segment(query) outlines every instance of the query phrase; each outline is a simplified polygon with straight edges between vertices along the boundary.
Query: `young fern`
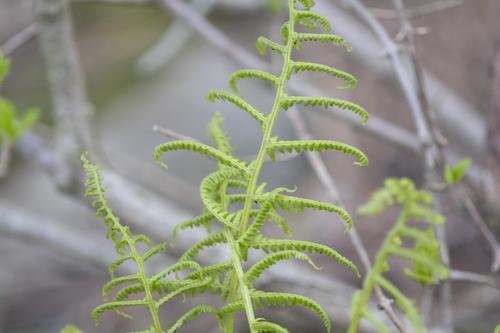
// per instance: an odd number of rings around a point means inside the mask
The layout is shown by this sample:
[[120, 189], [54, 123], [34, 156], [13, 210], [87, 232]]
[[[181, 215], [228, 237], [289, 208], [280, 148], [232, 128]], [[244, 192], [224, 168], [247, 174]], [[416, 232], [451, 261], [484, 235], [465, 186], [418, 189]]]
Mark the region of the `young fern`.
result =
[[[267, 154], [273, 160], [276, 151], [283, 153], [310, 151], [319, 152], [333, 150], [354, 156], [357, 160], [355, 164], [364, 166], [369, 163], [364, 153], [350, 145], [334, 141], [320, 140], [286, 141], [274, 136], [273, 129], [280, 110], [285, 111], [295, 105], [334, 107], [357, 114], [363, 123], [368, 120], [368, 113], [356, 104], [339, 99], [322, 97], [288, 96], [286, 92], [287, 83], [293, 74], [304, 71], [320, 72], [346, 82], [345, 87], [353, 88], [357, 80], [348, 73], [320, 64], [293, 61], [292, 56], [294, 49], [300, 49], [304, 42], [312, 41], [327, 42], [350, 49], [342, 37], [330, 34], [330, 24], [324, 17], [311, 11], [315, 3], [311, 0], [288, 0], [289, 20], [282, 26], [282, 42], [276, 42], [260, 36], [255, 46], [262, 55], [270, 50], [281, 55], [283, 60], [281, 73], [276, 74], [255, 70], [241, 70], [234, 73], [228, 82], [233, 93], [218, 90], [210, 91], [207, 98], [211, 101], [228, 102], [245, 112], [263, 128], [262, 140], [256, 159], [247, 163], [233, 154], [229, 139], [223, 128], [222, 117], [217, 113], [209, 126], [209, 132], [215, 144], [215, 148], [192, 141], [170, 142], [157, 146], [154, 151], [154, 159], [162, 166], [167, 167], [160, 159], [164, 153], [176, 150], [187, 150], [205, 155], [219, 161], [217, 170], [205, 177], [200, 186], [200, 192], [205, 208], [202, 214], [177, 226], [174, 231], [174, 238], [179, 231], [200, 227], [206, 228], [209, 234], [205, 239], [194, 245], [181, 256], [179, 263], [192, 261], [207, 248], [219, 245], [228, 245], [231, 255], [231, 260], [205, 267], [200, 271], [204, 274], [216, 274], [218, 278], [212, 287], [221, 294], [221, 300], [227, 303], [215, 313], [222, 331], [233, 333], [233, 314], [239, 311], [245, 312], [249, 329], [252, 333], [261, 332], [289, 332], [286, 328], [261, 318], [256, 318], [255, 309], [270, 306], [301, 306], [311, 310], [319, 316], [328, 332], [331, 328], [330, 319], [320, 305], [305, 296], [284, 293], [257, 291], [254, 284], [266, 270], [284, 260], [299, 259], [317, 268], [307, 253], [319, 253], [333, 258], [359, 276], [358, 270], [352, 262], [330, 247], [312, 242], [284, 239], [273, 239], [263, 235], [262, 230], [267, 222], [275, 223], [288, 235], [290, 229], [286, 220], [280, 214], [280, 210], [298, 212], [307, 208], [335, 213], [350, 227], [352, 222], [347, 212], [332, 204], [291, 196], [287, 188], [266, 189], [266, 184], [258, 181]], [[238, 88], [239, 81], [254, 78], [270, 83], [277, 90], [271, 112], [262, 112], [243, 99]], [[264, 252], [264, 257], [245, 271], [243, 267], [251, 248]], [[295, 31], [297, 25], [322, 32], [301, 33]], [[193, 318], [189, 315], [182, 319], [181, 324]], [[201, 273], [194, 272], [192, 276], [199, 277]], [[243, 207], [234, 205], [243, 203]]]
[[[405, 269], [405, 274], [414, 280], [424, 285], [435, 284], [448, 277], [448, 269], [440, 262], [440, 244], [434, 234], [432, 226], [444, 224], [445, 219], [431, 208], [432, 196], [427, 192], [417, 190], [411, 180], [390, 178], [386, 180], [383, 187], [375, 192], [367, 203], [360, 207], [357, 212], [359, 215], [368, 216], [376, 215], [382, 212], [388, 207], [396, 204], [402, 206], [402, 210], [396, 223], [389, 232], [377, 254], [372, 270], [365, 277], [362, 290], [357, 292], [353, 297], [351, 308], [351, 321], [348, 333], [356, 333], [363, 316], [380, 332], [391, 332], [386, 326], [377, 320], [369, 310], [367, 305], [376, 285], [388, 293], [398, 307], [412, 324], [416, 332], [422, 333], [426, 331], [414, 302], [382, 275], [389, 269], [388, 259], [395, 256], [412, 261], [413, 270]], [[411, 220], [425, 223], [431, 227], [425, 229], [418, 228], [409, 225]], [[414, 242], [414, 248], [403, 247], [403, 240], [409, 240]]]
[[[175, 332], [185, 321], [204, 313], [214, 313], [215, 309], [209, 306], [198, 306], [184, 315], [166, 331], [162, 328], [158, 312], [161, 305], [173, 298], [188, 293], [195, 293], [200, 290], [205, 291], [214, 282], [215, 274], [203, 273], [202, 267], [194, 261], [182, 261], [170, 266], [151, 276], [147, 276], [145, 264], [152, 257], [165, 251], [166, 244], [153, 245], [148, 237], [141, 235], [134, 236], [128, 227], [122, 225], [109, 206], [104, 195], [105, 191], [99, 169], [88, 161], [85, 153], [82, 157], [83, 166], [88, 178], [86, 184], [85, 196], [94, 198], [92, 204], [97, 210], [97, 215], [102, 216], [108, 231], [107, 236], [114, 242], [119, 258], [109, 266], [109, 272], [111, 280], [103, 286], [103, 296], [106, 300], [113, 290], [120, 288], [111, 300], [95, 308], [92, 314], [93, 320], [98, 321], [102, 314], [107, 311], [113, 310], [120, 315], [128, 318], [132, 318], [122, 310], [129, 307], [144, 307], [149, 313], [151, 317], [151, 326], [147, 329], [137, 333], [167, 333]], [[132, 261], [136, 268], [137, 273], [121, 276], [115, 276], [116, 271], [127, 261]], [[193, 271], [184, 279], [165, 280], [167, 276], [182, 271]], [[139, 243], [143, 243], [148, 249], [141, 254], [138, 248]], [[159, 299], [155, 299], [155, 294], [159, 295]]]

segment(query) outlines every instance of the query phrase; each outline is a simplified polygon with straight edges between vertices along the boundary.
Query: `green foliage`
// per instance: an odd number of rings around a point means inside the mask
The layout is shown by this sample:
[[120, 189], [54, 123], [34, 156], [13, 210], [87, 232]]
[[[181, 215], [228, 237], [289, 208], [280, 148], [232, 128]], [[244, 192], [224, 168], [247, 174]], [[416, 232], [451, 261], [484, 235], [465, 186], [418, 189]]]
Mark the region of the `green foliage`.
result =
[[11, 144], [15, 142], [35, 123], [38, 118], [38, 111], [34, 109], [27, 110], [22, 116], [18, 115], [17, 107], [7, 99], [0, 98], [0, 143], [4, 144], [6, 143]]
[[[294, 50], [300, 49], [306, 41], [327, 42], [349, 48], [341, 36], [329, 34], [331, 27], [324, 17], [309, 10], [314, 6], [313, 0], [288, 0], [289, 20], [282, 26], [282, 40], [278, 42], [260, 36], [255, 46], [262, 55], [269, 51], [278, 52], [283, 58], [281, 73], [269, 73], [256, 70], [241, 70], [234, 73], [228, 82], [233, 93], [219, 90], [210, 91], [207, 98], [212, 102], [226, 102], [249, 114], [262, 128], [262, 141], [256, 159], [248, 163], [235, 156], [228, 136], [223, 127], [223, 118], [217, 113], [207, 128], [215, 146], [189, 141], [165, 142], [154, 149], [154, 160], [164, 168], [163, 155], [174, 151], [187, 150], [215, 159], [218, 163], [217, 169], [202, 180], [200, 188], [204, 209], [200, 215], [177, 225], [173, 233], [174, 239], [180, 231], [201, 227], [208, 231], [206, 238], [193, 245], [181, 256], [176, 264], [151, 277], [146, 276], [141, 263], [150, 257], [134, 254], [134, 239], [127, 228], [120, 225], [105, 202], [100, 178], [94, 166], [83, 158], [85, 168], [90, 177], [88, 195], [97, 197], [98, 214], [104, 215], [111, 237], [117, 244], [117, 249], [121, 257], [111, 268], [112, 273], [128, 259], [137, 265], [137, 273], [112, 279], [105, 287], [105, 293], [125, 283], [129, 284], [116, 294], [113, 300], [94, 310], [94, 318], [107, 310], [117, 310], [119, 314], [127, 306], [143, 306], [150, 310], [154, 322], [148, 332], [164, 332], [159, 323], [155, 324], [158, 307], [174, 297], [189, 292], [193, 294], [211, 291], [219, 294], [223, 305], [218, 309], [206, 306], [194, 307], [178, 320], [167, 332], [176, 331], [186, 322], [204, 313], [214, 313], [222, 332], [233, 333], [235, 312], [245, 312], [250, 332], [289, 332], [284, 327], [255, 316], [254, 308], [300, 306], [317, 314], [329, 333], [331, 326], [330, 319], [325, 310], [316, 302], [304, 296], [286, 293], [258, 291], [254, 285], [269, 268], [286, 260], [301, 260], [318, 269], [307, 253], [324, 254], [359, 276], [358, 268], [348, 259], [331, 247], [313, 242], [281, 238], [270, 238], [263, 233], [268, 222], [277, 224], [286, 236], [291, 235], [288, 221], [281, 215], [282, 211], [298, 213], [307, 208], [333, 213], [350, 228], [353, 222], [345, 210], [335, 205], [290, 195], [294, 191], [282, 187], [267, 189], [266, 183], [258, 181], [267, 154], [273, 159], [275, 152], [336, 151], [353, 156], [356, 160], [354, 164], [364, 166], [368, 164], [368, 159], [361, 151], [345, 143], [326, 140], [286, 141], [274, 136], [273, 128], [280, 112], [297, 105], [336, 108], [344, 112], [351, 112], [360, 117], [362, 124], [368, 120], [368, 113], [356, 104], [339, 99], [323, 97], [288, 96], [286, 92], [287, 84], [293, 74], [304, 71], [325, 74], [346, 82], [345, 87], [353, 88], [357, 80], [348, 73], [320, 64], [292, 60]], [[239, 94], [238, 85], [240, 80], [257, 79], [270, 83], [276, 92], [272, 109], [268, 112], [259, 110], [249, 103]], [[205, 250], [215, 246], [226, 246], [230, 251], [230, 260], [202, 267], [195, 261]], [[184, 279], [170, 280], [164, 277], [181, 270], [190, 270]], [[247, 264], [249, 250], [262, 255], [252, 266]], [[159, 300], [148, 295], [148, 290], [165, 294]], [[143, 292], [146, 297], [128, 301], [128, 296]], [[295, 32], [297, 25], [314, 30], [309, 33]], [[149, 240], [143, 236], [137, 236], [149, 244]], [[119, 240], [115, 230], [119, 230]]]
[[500, 333], [500, 324], [498, 325], [497, 325], [494, 331], [494, 333]]
[[[97, 321], [104, 312], [113, 310], [119, 315], [130, 318], [123, 310], [128, 307], [145, 307], [151, 315], [151, 326], [143, 332], [151, 332], [155, 333], [174, 332], [182, 323], [203, 313], [214, 312], [209, 306], [201, 307], [192, 310], [182, 317], [167, 331], [163, 330], [158, 313], [159, 307], [172, 298], [205, 289], [216, 279], [215, 274], [207, 274], [190, 275], [184, 279], [165, 280], [168, 275], [184, 271], [201, 272], [202, 267], [194, 261], [182, 261], [166, 268], [151, 277], [146, 274], [145, 265], [150, 258], [165, 251], [165, 244], [153, 245], [149, 238], [143, 235], [133, 235], [129, 228], [121, 224], [119, 218], [115, 216], [105, 198], [105, 191], [99, 169], [88, 161], [86, 154], [82, 155], [83, 167], [87, 175], [85, 196], [93, 198], [92, 205], [97, 209], [97, 215], [103, 217], [104, 223], [108, 230], [108, 237], [114, 242], [119, 258], [110, 265], [110, 281], [103, 286], [103, 296], [106, 300], [114, 290], [120, 288], [109, 301], [95, 308], [92, 314], [93, 319]], [[137, 272], [133, 274], [115, 276], [115, 271], [131, 260]], [[142, 254], [138, 247], [139, 242], [148, 248]], [[154, 299], [154, 294], [159, 294], [159, 299]]]
[[464, 159], [453, 166], [446, 164], [444, 170], [444, 177], [446, 185], [449, 186], [453, 185], [461, 181], [466, 172], [469, 168], [472, 162], [472, 160], [468, 158]]
[[81, 333], [83, 332], [76, 327], [72, 325], [69, 325], [65, 327], [59, 332], [62, 333]]
[[[391, 178], [386, 180], [383, 187], [373, 193], [369, 201], [358, 209], [357, 214], [364, 216], [373, 216], [381, 213], [388, 207], [394, 205], [402, 206], [402, 211], [396, 223], [389, 232], [377, 254], [372, 270], [365, 277], [362, 290], [357, 292], [352, 301], [351, 308], [351, 322], [348, 333], [356, 333], [363, 316], [380, 332], [389, 332], [390, 330], [377, 320], [370, 312], [367, 305], [375, 288], [379, 287], [387, 293], [412, 324], [416, 332], [422, 333], [426, 331], [414, 302], [382, 275], [390, 269], [389, 259], [394, 256], [409, 260], [412, 264], [413, 269], [405, 269], [405, 274], [412, 279], [424, 285], [435, 284], [448, 277], [448, 269], [440, 262], [440, 244], [431, 228], [423, 229], [410, 225], [410, 221], [421, 222], [434, 226], [444, 223], [444, 218], [432, 209], [432, 197], [428, 192], [417, 190], [411, 180]], [[414, 241], [413, 249], [405, 246], [403, 240]]]
[[10, 67], [10, 60], [4, 57], [4, 56], [0, 51], [0, 84], [4, 79], [7, 74], [8, 74]]
[[[38, 118], [38, 111], [34, 109], [29, 110], [20, 115], [15, 105], [7, 99], [0, 97], [0, 144], [5, 144], [10, 145], [17, 141], [25, 132], [31, 128]], [[10, 66], [10, 60], [4, 57], [0, 51], [0, 85], [8, 73]]]

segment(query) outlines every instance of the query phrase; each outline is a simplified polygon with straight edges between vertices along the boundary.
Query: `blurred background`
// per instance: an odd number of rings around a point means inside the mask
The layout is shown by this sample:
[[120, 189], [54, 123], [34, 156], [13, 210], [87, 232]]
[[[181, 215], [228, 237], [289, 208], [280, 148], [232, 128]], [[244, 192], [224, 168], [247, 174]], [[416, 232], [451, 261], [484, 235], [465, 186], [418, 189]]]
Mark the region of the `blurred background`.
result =
[[[177, 153], [166, 156], [170, 170], [159, 169], [152, 160], [152, 148], [168, 139], [151, 130], [156, 124], [208, 143], [206, 126], [216, 110], [221, 112], [238, 156], [255, 155], [260, 141], [260, 130], [248, 116], [228, 104], [207, 102], [205, 93], [212, 88], [226, 89], [228, 76], [253, 60], [255, 39], [262, 35], [277, 36], [284, 14], [271, 10], [265, 0], [193, 0], [184, 2], [233, 44], [218, 43], [217, 35], [202, 26], [203, 34], [181, 20], [183, 13], [169, 6], [170, 1], [92, 0], [0, 0], [0, 49], [12, 59], [11, 70], [0, 89], [0, 95], [14, 102], [20, 113], [35, 106], [39, 111], [39, 121], [13, 146], [6, 174], [0, 180], [0, 333], [57, 332], [69, 322], [88, 332], [122, 332], [143, 329], [148, 319], [141, 311], [132, 311], [138, 320], [132, 322], [108, 312], [96, 328], [89, 315], [101, 301], [101, 287], [108, 279], [106, 265], [115, 257], [112, 243], [105, 238], [105, 228], [83, 196], [78, 153], [90, 148], [102, 167], [111, 205], [132, 229], [151, 235], [156, 240], [168, 240], [173, 226], [197, 213], [202, 207], [197, 188], [202, 177], [215, 168], [213, 162], [193, 154]], [[413, 27], [414, 45], [402, 36], [399, 15], [391, 0], [317, 0], [319, 12], [331, 20], [335, 32], [345, 37], [352, 46], [352, 53], [322, 44], [305, 48], [298, 57], [340, 68], [359, 78], [356, 90], [340, 90], [336, 81], [320, 74], [296, 76], [293, 83], [308, 90], [341, 97], [364, 106], [372, 117], [368, 125], [360, 128], [340, 110], [301, 109], [302, 123], [314, 137], [342, 141], [360, 147], [370, 158], [369, 168], [354, 167], [350, 158], [337, 153], [322, 155], [347, 209], [353, 213], [387, 177], [409, 177], [419, 185], [424, 183], [425, 165], [405, 88], [395, 71], [394, 57], [398, 58], [411, 88], [416, 89], [414, 67], [422, 68], [426, 98], [447, 143], [445, 150], [452, 163], [467, 156], [475, 160], [463, 189], [475, 205], [483, 223], [480, 230], [463, 203], [451, 194], [441, 196], [441, 211], [447, 218], [446, 234], [453, 270], [474, 273], [474, 279], [451, 279], [453, 323], [456, 332], [490, 332], [500, 321], [499, 272], [491, 272], [492, 261], [500, 255], [500, 232], [498, 198], [500, 126], [500, 0], [404, 0], [406, 16]], [[315, 298], [329, 311], [337, 331], [346, 329], [351, 293], [361, 284], [347, 270], [323, 258], [317, 258], [324, 270], [315, 274], [305, 265], [291, 275], [307, 280], [310, 273], [322, 279], [298, 283], [269, 279], [265, 288], [297, 291]], [[288, 161], [265, 165], [263, 176], [272, 186], [298, 187], [298, 195], [332, 202], [332, 198], [304, 155]], [[358, 256], [335, 216], [307, 211], [300, 216], [291, 216], [294, 235], [331, 245], [359, 265]], [[408, 280], [402, 272], [405, 262], [395, 262], [395, 268], [388, 273], [391, 279], [418, 302], [434, 300], [425, 315], [430, 327], [440, 328], [439, 288], [429, 291]], [[396, 210], [376, 218], [355, 218], [355, 225], [372, 259], [396, 216]], [[307, 312], [276, 310], [274, 315], [295, 332], [311, 332], [321, 330], [317, 318]], [[273, 90], [257, 82], [241, 84], [247, 100], [266, 111], [274, 100]], [[281, 116], [276, 131], [282, 137], [297, 138], [297, 129], [286, 115]], [[206, 318], [186, 326], [184, 332], [216, 331], [216, 322]], [[179, 301], [167, 306], [165, 320], [175, 320], [189, 306]], [[166, 260], [172, 260], [196, 237], [185, 232]], [[274, 56], [259, 58], [276, 70], [281, 66]], [[416, 47], [416, 59], [411, 59], [411, 46]]]

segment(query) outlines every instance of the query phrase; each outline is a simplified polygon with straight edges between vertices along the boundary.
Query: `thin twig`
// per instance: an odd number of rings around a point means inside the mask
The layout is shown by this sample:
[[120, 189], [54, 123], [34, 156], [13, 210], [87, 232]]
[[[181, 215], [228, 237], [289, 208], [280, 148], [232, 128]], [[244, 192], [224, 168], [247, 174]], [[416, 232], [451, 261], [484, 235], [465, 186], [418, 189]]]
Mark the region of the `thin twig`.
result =
[[499, 279], [492, 276], [488, 276], [472, 272], [463, 271], [459, 270], [451, 270], [449, 274], [449, 279], [455, 282], [465, 282], [475, 284], [483, 285], [494, 288], [500, 289]]
[[0, 179], [6, 176], [8, 171], [11, 157], [12, 145], [12, 144], [4, 140], [0, 146]]
[[[409, 18], [409, 19], [418, 18], [456, 7], [462, 4], [465, 0], [441, 0], [418, 6], [414, 8], [409, 8], [405, 9], [405, 16]], [[398, 19], [399, 16], [398, 12], [392, 9], [387, 9], [368, 7], [373, 14], [375, 16], [380, 19]]]
[[[415, 80], [415, 92], [418, 103], [418, 107], [412, 111], [417, 113], [421, 121], [415, 123], [420, 138], [422, 143], [422, 152], [425, 157], [425, 171], [426, 187], [433, 191], [433, 184], [440, 181], [440, 170], [442, 170], [445, 156], [442, 151], [441, 136], [438, 126], [430, 109], [422, 78], [422, 70], [417, 58], [416, 44], [414, 33], [414, 29], [405, 14], [404, 7], [402, 0], [393, 0], [394, 6], [400, 21], [402, 41], [409, 56], [412, 65], [412, 69]], [[443, 328], [445, 332], [453, 332], [453, 318], [451, 306], [451, 285], [449, 281], [444, 281], [440, 289], [441, 321]], [[440, 242], [441, 261], [448, 267], [450, 266], [450, 259], [446, 236], [444, 227], [436, 227], [436, 235]], [[437, 212], [441, 211], [439, 197], [437, 192], [434, 198], [434, 205]]]
[[24, 45], [31, 40], [37, 36], [38, 30], [36, 23], [32, 23], [11, 37], [5, 42], [1, 44], [0, 49], [4, 54], [6, 56], [8, 56], [15, 52], [16, 50]]

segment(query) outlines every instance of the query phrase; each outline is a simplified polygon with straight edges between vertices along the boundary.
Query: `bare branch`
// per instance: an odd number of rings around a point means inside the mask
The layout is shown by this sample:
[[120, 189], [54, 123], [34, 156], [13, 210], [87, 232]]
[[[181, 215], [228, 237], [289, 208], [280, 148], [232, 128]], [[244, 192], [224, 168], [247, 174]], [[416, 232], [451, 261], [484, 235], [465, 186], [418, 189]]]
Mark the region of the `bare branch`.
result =
[[[440, 0], [425, 4], [421, 5], [414, 8], [407, 8], [404, 12], [406, 17], [410, 19], [417, 18], [428, 15], [433, 14], [456, 7], [462, 4], [465, 0]], [[392, 9], [386, 9], [368, 7], [375, 17], [381, 19], [399, 19], [399, 15], [398, 12]]]
[[36, 36], [38, 32], [37, 26], [34, 22], [25, 28], [14, 35], [1, 45], [0, 48], [4, 55], [8, 56], [15, 52], [16, 50], [24, 45], [31, 40]]
[[472, 272], [463, 271], [459, 270], [451, 270], [449, 277], [453, 282], [465, 282], [475, 284], [483, 285], [494, 288], [500, 289], [500, 280], [492, 276], [488, 276]]
[[6, 176], [8, 171], [10, 161], [12, 146], [10, 143], [5, 140], [4, 140], [2, 144], [0, 146], [0, 179]]
[[56, 182], [60, 187], [70, 191], [74, 190], [78, 182], [79, 172], [79, 157], [83, 150], [93, 148], [91, 131], [87, 121], [92, 109], [86, 97], [85, 80], [80, 65], [73, 34], [72, 20], [70, 15], [68, 2], [64, 0], [40, 0], [35, 2], [35, 6], [40, 33], [39, 39], [46, 65], [48, 77], [53, 99], [53, 104], [56, 126], [55, 147], [57, 159], [68, 166], [65, 174], [54, 174]]

